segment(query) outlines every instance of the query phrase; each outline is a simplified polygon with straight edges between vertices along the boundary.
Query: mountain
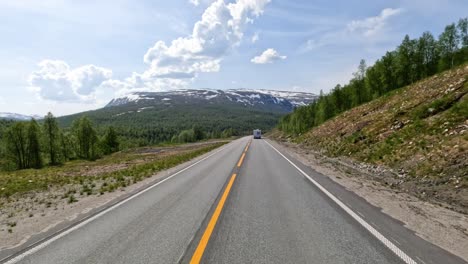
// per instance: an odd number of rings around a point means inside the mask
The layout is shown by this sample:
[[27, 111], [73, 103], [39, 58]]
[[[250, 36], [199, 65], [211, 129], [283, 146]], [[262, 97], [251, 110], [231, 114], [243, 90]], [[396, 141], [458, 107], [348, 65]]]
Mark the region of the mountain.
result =
[[121, 136], [133, 139], [138, 139], [141, 145], [168, 141], [183, 130], [191, 128], [195, 125], [199, 126], [204, 132], [213, 135], [218, 134], [223, 131], [231, 129], [236, 134], [246, 134], [257, 128], [267, 131], [276, 125], [279, 117], [293, 110], [295, 106], [305, 105], [313, 101], [317, 96], [311, 93], [279, 91], [238, 89], [234, 90], [186, 89], [161, 92], [143, 92], [133, 93], [124, 97], [113, 99], [103, 108], [58, 118], [60, 125], [64, 127], [70, 127], [73, 121], [83, 115], [87, 116], [100, 127], [113, 126], [117, 128]]
[[25, 115], [16, 113], [4, 112], [0, 112], [0, 119], [16, 120], [21, 121], [27, 121], [31, 119], [31, 118], [40, 119], [42, 118], [42, 116], [36, 115]]
[[234, 89], [224, 90], [200, 89], [181, 89], [164, 92], [143, 92], [133, 93], [124, 97], [113, 99], [106, 107], [118, 106], [127, 104], [144, 105], [173, 105], [195, 103], [224, 104], [236, 104], [259, 109], [284, 112], [291, 112], [295, 107], [309, 104], [317, 98], [316, 94], [301, 92], [262, 90]]

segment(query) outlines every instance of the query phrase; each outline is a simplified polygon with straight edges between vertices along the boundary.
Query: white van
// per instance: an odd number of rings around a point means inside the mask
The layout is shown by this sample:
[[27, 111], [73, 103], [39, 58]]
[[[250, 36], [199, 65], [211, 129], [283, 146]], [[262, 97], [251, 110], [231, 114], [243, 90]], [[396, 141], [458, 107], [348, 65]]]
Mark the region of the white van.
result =
[[261, 139], [261, 130], [257, 129], [256, 129], [254, 130], [253, 131], [253, 135], [254, 139]]

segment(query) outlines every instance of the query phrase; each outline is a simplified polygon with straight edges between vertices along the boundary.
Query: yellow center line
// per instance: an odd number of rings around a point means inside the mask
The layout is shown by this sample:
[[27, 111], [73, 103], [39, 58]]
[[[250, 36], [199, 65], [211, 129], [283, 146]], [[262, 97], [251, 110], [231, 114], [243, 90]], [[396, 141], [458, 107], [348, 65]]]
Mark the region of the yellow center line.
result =
[[240, 167], [242, 164], [245, 156], [245, 152], [244, 152], [241, 157], [237, 165], [237, 167]]
[[[221, 213], [237, 175], [236, 173], [233, 173], [217, 206], [210, 220], [194, 253], [190, 261], [190, 264], [198, 264], [201, 260], [207, 245]], [[249, 141], [236, 167], [240, 167], [242, 164], [247, 151], [251, 142]]]
[[220, 200], [215, 210], [199, 243], [191, 259], [190, 264], [196, 264], [200, 263], [202, 257], [211, 235], [223, 208], [232, 186], [236, 177], [236, 174], [233, 174]]
[[248, 148], [249, 149], [251, 142], [252, 141], [249, 141], [244, 151], [245, 152], [247, 152]]

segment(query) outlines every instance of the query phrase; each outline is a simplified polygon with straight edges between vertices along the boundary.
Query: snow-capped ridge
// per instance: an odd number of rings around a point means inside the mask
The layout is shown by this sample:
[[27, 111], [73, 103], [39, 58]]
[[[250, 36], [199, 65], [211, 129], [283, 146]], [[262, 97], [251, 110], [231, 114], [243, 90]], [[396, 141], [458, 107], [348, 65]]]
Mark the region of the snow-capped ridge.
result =
[[123, 97], [114, 99], [105, 107], [118, 106], [128, 104], [157, 104], [172, 105], [178, 102], [189, 103], [201, 103], [206, 102], [211, 104], [218, 103], [234, 103], [241, 104], [245, 106], [256, 107], [265, 107], [269, 105], [275, 105], [284, 108], [284, 111], [290, 111], [295, 107], [306, 105], [314, 101], [318, 96], [314, 94], [305, 92], [268, 90], [260, 89], [230, 89], [226, 90], [206, 89], [178, 89], [178, 90], [155, 92], [141, 92], [133, 93]]
[[41, 119], [44, 117], [37, 115], [25, 115], [16, 113], [4, 112], [0, 112], [0, 119], [6, 119], [24, 121], [28, 121], [33, 118], [36, 119]]

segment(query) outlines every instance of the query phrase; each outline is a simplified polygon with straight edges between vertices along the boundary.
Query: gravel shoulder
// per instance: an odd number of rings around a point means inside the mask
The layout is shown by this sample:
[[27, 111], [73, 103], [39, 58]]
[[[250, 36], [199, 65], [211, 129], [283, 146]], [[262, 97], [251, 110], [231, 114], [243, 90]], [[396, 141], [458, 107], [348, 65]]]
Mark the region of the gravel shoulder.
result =
[[303, 163], [320, 173], [327, 176], [334, 181], [360, 196], [373, 205], [382, 209], [384, 213], [404, 223], [406, 227], [412, 230], [418, 235], [424, 239], [468, 261], [468, 215], [448, 209], [451, 205], [437, 204], [437, 205], [400, 191], [393, 189], [389, 186], [375, 180], [375, 168], [361, 164], [360, 166], [354, 161], [344, 158], [329, 158], [317, 152], [303, 148], [300, 145], [288, 142], [275, 140], [286, 152]]

